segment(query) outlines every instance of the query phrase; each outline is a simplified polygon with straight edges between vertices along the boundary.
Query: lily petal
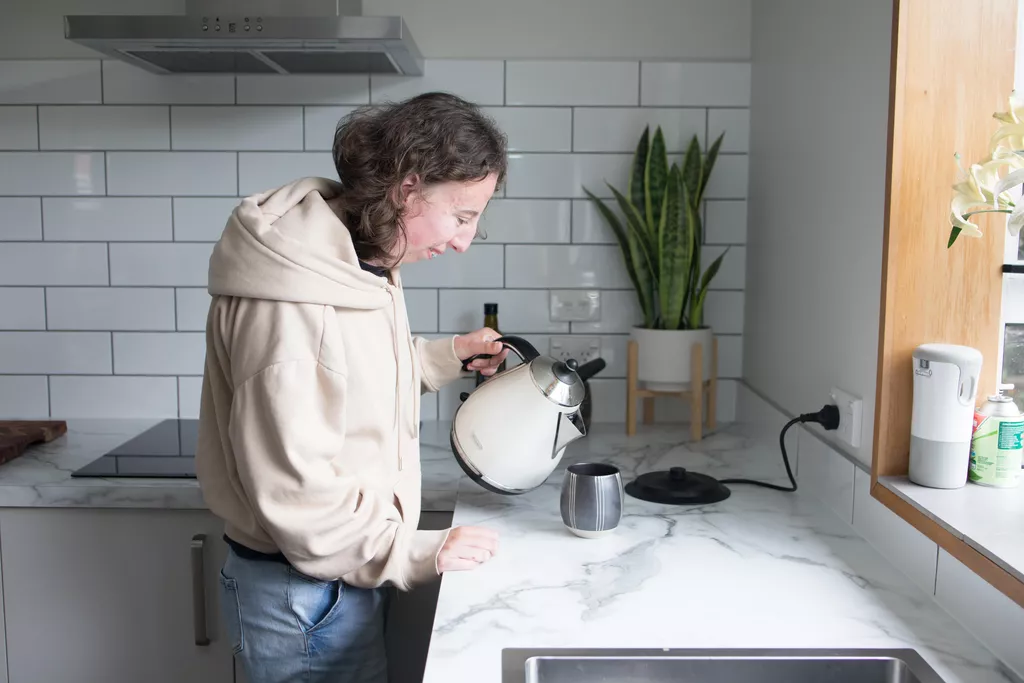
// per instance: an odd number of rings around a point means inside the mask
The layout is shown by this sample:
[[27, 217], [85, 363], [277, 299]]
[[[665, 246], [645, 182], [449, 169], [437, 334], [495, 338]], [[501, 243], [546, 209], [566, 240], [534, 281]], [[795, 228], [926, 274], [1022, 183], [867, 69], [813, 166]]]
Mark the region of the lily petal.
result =
[[969, 237], [981, 237], [983, 234], [978, 225], [963, 219], [955, 213], [950, 213], [950, 223], [952, 227], [961, 228], [961, 235]]
[[999, 195], [1024, 183], [1024, 169], [1019, 169], [1011, 172], [994, 184], [992, 191], [994, 195]]

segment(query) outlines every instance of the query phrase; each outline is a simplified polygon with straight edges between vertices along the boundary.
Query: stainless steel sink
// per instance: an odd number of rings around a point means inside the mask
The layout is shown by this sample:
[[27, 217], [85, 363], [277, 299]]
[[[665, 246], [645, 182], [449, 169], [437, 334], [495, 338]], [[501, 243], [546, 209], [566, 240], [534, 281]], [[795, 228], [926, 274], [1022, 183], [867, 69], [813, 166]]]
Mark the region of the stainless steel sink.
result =
[[942, 679], [916, 651], [908, 649], [848, 650], [746, 650], [732, 649], [710, 650], [670, 649], [647, 650], [625, 649], [505, 649], [502, 662], [502, 683], [943, 683]]

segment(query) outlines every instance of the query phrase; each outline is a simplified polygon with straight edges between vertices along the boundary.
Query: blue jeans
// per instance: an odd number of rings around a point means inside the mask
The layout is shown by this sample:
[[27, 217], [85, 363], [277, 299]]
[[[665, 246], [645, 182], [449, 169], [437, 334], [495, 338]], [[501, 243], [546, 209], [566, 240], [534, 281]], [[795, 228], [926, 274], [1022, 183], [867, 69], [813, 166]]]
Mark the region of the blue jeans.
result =
[[230, 549], [221, 574], [221, 605], [226, 634], [232, 644], [236, 661], [242, 666], [247, 683], [388, 683], [384, 633], [388, 588], [360, 589], [339, 581], [325, 582], [306, 575], [281, 562], [243, 558]]

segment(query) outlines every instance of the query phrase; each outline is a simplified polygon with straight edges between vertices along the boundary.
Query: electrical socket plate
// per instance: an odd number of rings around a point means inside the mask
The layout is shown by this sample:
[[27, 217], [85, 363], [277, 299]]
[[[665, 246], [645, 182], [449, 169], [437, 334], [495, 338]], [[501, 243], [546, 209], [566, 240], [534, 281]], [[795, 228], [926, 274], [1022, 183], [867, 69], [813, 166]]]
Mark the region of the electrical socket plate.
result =
[[855, 448], [860, 448], [860, 442], [862, 421], [863, 403], [861, 399], [838, 388], [832, 388], [831, 393], [832, 402], [838, 407], [840, 415], [840, 424], [836, 434], [839, 439]]
[[581, 365], [601, 356], [601, 342], [600, 337], [590, 336], [551, 336], [549, 343], [549, 355], [556, 360], [563, 361], [574, 359]]
[[600, 290], [555, 290], [550, 292], [549, 306], [550, 310], [550, 321], [555, 322], [596, 322], [601, 320], [601, 305]]

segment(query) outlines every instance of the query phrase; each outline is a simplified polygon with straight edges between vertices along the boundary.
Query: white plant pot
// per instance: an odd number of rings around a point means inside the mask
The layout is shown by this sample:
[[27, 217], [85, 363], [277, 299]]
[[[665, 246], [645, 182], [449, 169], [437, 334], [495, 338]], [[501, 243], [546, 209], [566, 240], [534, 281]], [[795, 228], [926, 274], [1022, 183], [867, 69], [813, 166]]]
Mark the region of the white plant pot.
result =
[[712, 369], [712, 355], [713, 333], [710, 327], [693, 330], [662, 330], [634, 327], [631, 336], [638, 344], [638, 379], [646, 389], [657, 391], [683, 391], [691, 387], [691, 364], [693, 346], [699, 343], [702, 347], [702, 377], [704, 381], [710, 380]]

